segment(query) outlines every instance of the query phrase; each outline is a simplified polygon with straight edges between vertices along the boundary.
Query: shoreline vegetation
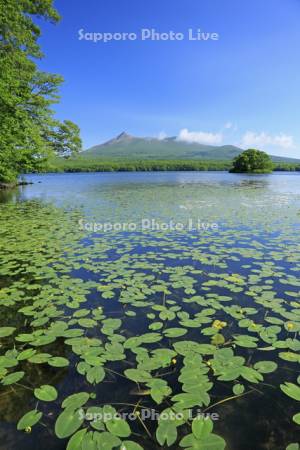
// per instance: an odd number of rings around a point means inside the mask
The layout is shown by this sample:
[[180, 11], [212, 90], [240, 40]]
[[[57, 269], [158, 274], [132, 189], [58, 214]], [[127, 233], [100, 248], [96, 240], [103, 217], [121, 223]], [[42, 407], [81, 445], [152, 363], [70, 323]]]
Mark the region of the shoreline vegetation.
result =
[[[49, 162], [44, 172], [112, 172], [153, 171], [229, 171], [232, 167], [233, 162], [230, 160], [219, 161], [213, 160], [126, 160], [115, 160], [86, 159], [77, 157], [67, 159], [57, 158]], [[300, 171], [300, 164], [290, 163], [273, 163], [273, 171]]]

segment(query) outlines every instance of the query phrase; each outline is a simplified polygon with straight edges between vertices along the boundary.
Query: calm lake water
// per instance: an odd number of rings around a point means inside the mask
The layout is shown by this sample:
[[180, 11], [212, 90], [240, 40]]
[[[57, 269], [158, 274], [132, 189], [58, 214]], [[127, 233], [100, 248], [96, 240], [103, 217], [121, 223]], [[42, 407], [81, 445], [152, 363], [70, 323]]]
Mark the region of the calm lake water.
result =
[[[0, 450], [66, 449], [68, 438], [79, 429], [86, 428], [95, 433], [109, 432], [116, 440], [114, 448], [108, 443], [86, 443], [84, 449], [139, 449], [124, 441], [132, 441], [146, 450], [187, 448], [209, 450], [225, 449], [230, 450], [285, 450], [289, 444], [300, 442], [299, 427], [293, 417], [299, 412], [300, 288], [300, 174], [288, 173], [254, 176], [230, 174], [222, 172], [157, 172], [153, 173], [111, 173], [30, 175], [25, 178], [33, 184], [0, 194], [0, 380]], [[86, 419], [68, 433], [56, 419], [62, 412], [62, 403], [69, 395], [85, 391], [91, 397], [74, 409], [110, 405], [123, 415], [146, 409], [160, 413], [168, 408], [178, 411], [191, 409], [194, 418], [197, 410], [218, 414], [218, 420], [213, 421], [213, 435], [192, 437], [191, 418], [168, 430], [158, 420], [127, 420], [132, 432], [118, 434], [113, 425], [93, 425]], [[43, 414], [38, 423], [26, 431], [17, 431], [16, 424], [25, 413], [35, 408]], [[43, 385], [54, 386], [58, 394], [50, 401], [41, 400], [35, 389]], [[70, 418], [63, 416], [61, 422], [67, 423]]]

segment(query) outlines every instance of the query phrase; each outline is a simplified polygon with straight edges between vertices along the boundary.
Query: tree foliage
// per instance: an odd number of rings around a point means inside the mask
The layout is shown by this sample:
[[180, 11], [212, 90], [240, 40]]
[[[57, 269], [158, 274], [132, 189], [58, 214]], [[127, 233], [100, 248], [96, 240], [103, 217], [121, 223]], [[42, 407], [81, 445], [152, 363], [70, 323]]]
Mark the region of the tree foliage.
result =
[[58, 12], [52, 7], [52, 0], [0, 0], [0, 145], [0, 182], [14, 182], [20, 172], [40, 169], [51, 152], [57, 153], [76, 152], [81, 148], [81, 143], [78, 126], [69, 121], [61, 123], [54, 119], [51, 106], [59, 100], [58, 89], [63, 80], [60, 76], [43, 72], [38, 69], [37, 62], [43, 56], [37, 41], [41, 33], [38, 26], [34, 21], [34, 17], [43, 18], [54, 23], [59, 20]]
[[52, 130], [46, 136], [55, 154], [59, 156], [69, 157], [78, 153], [78, 151], [81, 147], [81, 140], [79, 135], [80, 131], [78, 126], [69, 120], [65, 120], [61, 123], [57, 122], [54, 126]]
[[268, 154], [262, 151], [254, 149], [248, 149], [235, 158], [233, 162], [233, 166], [230, 171], [234, 173], [268, 173], [272, 172], [273, 168], [273, 164], [271, 159]]

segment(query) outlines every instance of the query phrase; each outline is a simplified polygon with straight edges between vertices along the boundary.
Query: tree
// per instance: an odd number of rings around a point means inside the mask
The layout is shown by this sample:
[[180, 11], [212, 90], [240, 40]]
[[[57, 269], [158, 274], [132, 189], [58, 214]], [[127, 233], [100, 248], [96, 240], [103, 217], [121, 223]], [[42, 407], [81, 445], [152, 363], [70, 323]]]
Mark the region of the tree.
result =
[[37, 39], [40, 35], [40, 28], [33, 22], [34, 17], [43, 18], [55, 23], [59, 20], [58, 12], [52, 7], [52, 0], [0, 0], [0, 144], [0, 182], [15, 182], [20, 173], [41, 169], [50, 154], [54, 152], [77, 151], [81, 148], [81, 143], [78, 126], [67, 120], [61, 124], [53, 118], [54, 113], [50, 106], [59, 101], [58, 89], [63, 80], [60, 76], [39, 71], [36, 62], [42, 55]]
[[248, 149], [236, 157], [233, 162], [233, 166], [229, 172], [236, 173], [271, 173], [273, 170], [273, 164], [271, 159], [267, 153], [254, 149]]
[[56, 126], [46, 136], [53, 151], [57, 156], [69, 157], [80, 152], [81, 146], [80, 130], [78, 126], [69, 120], [65, 120], [61, 123], [57, 122]]

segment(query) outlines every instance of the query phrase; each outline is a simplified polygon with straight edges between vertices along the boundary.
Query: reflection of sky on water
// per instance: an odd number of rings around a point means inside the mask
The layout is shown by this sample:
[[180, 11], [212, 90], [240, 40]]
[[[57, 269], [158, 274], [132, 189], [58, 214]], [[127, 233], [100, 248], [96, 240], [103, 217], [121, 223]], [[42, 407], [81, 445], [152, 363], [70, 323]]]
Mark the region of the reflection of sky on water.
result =
[[279, 208], [295, 210], [300, 207], [300, 173], [275, 173], [271, 175], [246, 175], [230, 174], [226, 172], [154, 172], [150, 173], [140, 172], [128, 173], [87, 173], [30, 175], [26, 177], [35, 184], [20, 188], [19, 193], [11, 194], [11, 200], [22, 199], [39, 199], [45, 201], [51, 201], [60, 206], [79, 209], [85, 217], [101, 222], [105, 220], [116, 221], [133, 221], [149, 217], [155, 217], [164, 220], [172, 218], [179, 221], [191, 218], [220, 223], [247, 221], [247, 214], [251, 214], [251, 220], [254, 212], [257, 223], [261, 220], [272, 220], [273, 215]]

